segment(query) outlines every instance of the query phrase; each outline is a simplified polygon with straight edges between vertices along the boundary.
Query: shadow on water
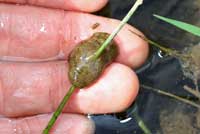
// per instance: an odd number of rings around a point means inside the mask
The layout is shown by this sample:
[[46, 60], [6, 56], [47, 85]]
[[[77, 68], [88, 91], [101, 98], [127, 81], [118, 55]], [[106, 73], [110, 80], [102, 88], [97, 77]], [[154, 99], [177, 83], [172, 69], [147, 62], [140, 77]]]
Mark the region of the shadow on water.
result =
[[[195, 25], [200, 26], [200, 0], [144, 0], [144, 4], [136, 13], [129, 23], [140, 30], [150, 39], [166, 47], [172, 48], [183, 52], [190, 47], [191, 47], [200, 43], [200, 38], [194, 36], [165, 23], [153, 18], [152, 14], [157, 14], [168, 17], [187, 22]], [[200, 111], [192, 106], [185, 104], [173, 99], [163, 96], [157, 94], [148, 90], [141, 89], [136, 101], [138, 106], [137, 110], [139, 114], [143, 119], [146, 124], [151, 130], [153, 134], [200, 134]], [[156, 48], [152, 48], [151, 54], [145, 65], [136, 71], [140, 79], [140, 83], [164, 90], [171, 93], [187, 98], [194, 101], [199, 101], [198, 99], [182, 89], [185, 84], [192, 88], [195, 88], [194, 82], [184, 69], [182, 62], [178, 59], [165, 55]], [[96, 122], [96, 134], [143, 134], [135, 121], [132, 113], [134, 109], [134, 104], [125, 111], [121, 113], [104, 115], [92, 115], [91, 118]], [[126, 0], [123, 1], [119, 0], [110, 0], [110, 4], [101, 12], [97, 12], [98, 15], [109, 16], [118, 19], [122, 19], [131, 7], [134, 1]]]

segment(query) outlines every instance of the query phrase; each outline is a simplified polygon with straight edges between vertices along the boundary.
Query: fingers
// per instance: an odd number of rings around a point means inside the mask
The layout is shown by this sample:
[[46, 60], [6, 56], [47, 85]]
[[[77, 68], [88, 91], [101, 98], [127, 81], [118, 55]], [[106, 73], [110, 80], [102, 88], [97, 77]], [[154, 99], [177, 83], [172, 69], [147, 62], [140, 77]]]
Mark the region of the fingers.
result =
[[[49, 62], [45, 63], [15, 63], [0, 63], [0, 114], [12, 117], [30, 115], [55, 111], [55, 110], [70, 86], [67, 73], [67, 64], [64, 62]], [[64, 111], [66, 112], [87, 113], [107, 113], [118, 112], [123, 110], [131, 105], [135, 98], [138, 92], [138, 86], [139, 88], [138, 80], [135, 74], [131, 69], [126, 66], [117, 63], [113, 63], [108, 67], [97, 82], [89, 87], [84, 89], [76, 90], [76, 91], [71, 98]]]
[[[117, 59], [117, 61], [126, 65], [136, 68], [143, 64], [146, 59], [148, 55], [148, 47], [147, 43], [136, 35], [131, 32], [132, 31], [133, 31], [141, 35], [143, 34], [137, 30], [129, 25], [126, 25], [118, 34], [118, 35], [115, 39], [116, 42], [119, 47], [119, 55]], [[71, 26], [73, 31], [70, 36], [72, 38], [78, 37], [75, 42], [73, 40], [68, 42], [70, 43], [69, 44], [76, 44], [80, 41], [88, 37], [94, 33], [95, 32], [101, 31], [109, 33], [112, 33], [115, 28], [119, 25], [120, 21], [117, 20], [100, 17], [95, 16], [87, 14], [70, 12], [72, 13], [69, 13], [70, 18], [74, 17], [73, 23]], [[90, 28], [95, 24], [99, 24], [99, 26], [95, 29]], [[76, 27], [79, 26], [78, 28]], [[72, 48], [74, 47], [73, 45]]]
[[[45, 115], [41, 115], [29, 117], [18, 119], [0, 118], [0, 133], [3, 134], [42, 134], [43, 129], [45, 128], [51, 116], [52, 115], [43, 114]], [[94, 124], [92, 121], [81, 115], [69, 114], [62, 114], [58, 119], [53, 127], [50, 132], [50, 133], [55, 134], [93, 134], [94, 132]]]
[[[119, 21], [115, 20], [82, 13], [68, 12], [26, 6], [19, 6], [0, 4], [0, 40], [1, 44], [0, 49], [0, 60], [7, 60], [36, 61], [41, 60], [39, 61], [58, 59], [67, 59], [67, 57], [75, 45], [82, 40], [89, 38], [94, 32], [99, 32], [99, 31], [111, 33], [116, 27], [119, 23]], [[142, 34], [137, 30], [127, 24], [121, 31], [115, 39], [118, 44], [120, 49], [120, 53], [117, 59], [118, 62], [131, 66], [135, 68], [141, 65], [145, 60], [148, 54], [148, 47], [146, 42], [129, 31], [131, 30], [137, 33]], [[95, 23], [100, 25], [94, 29], [92, 28]]]
[[109, 0], [0, 0], [0, 2], [16, 3], [19, 4], [27, 4], [39, 6], [46, 7], [61, 9], [70, 10], [80, 11], [89, 12], [94, 12], [99, 10], [105, 6], [108, 1]]

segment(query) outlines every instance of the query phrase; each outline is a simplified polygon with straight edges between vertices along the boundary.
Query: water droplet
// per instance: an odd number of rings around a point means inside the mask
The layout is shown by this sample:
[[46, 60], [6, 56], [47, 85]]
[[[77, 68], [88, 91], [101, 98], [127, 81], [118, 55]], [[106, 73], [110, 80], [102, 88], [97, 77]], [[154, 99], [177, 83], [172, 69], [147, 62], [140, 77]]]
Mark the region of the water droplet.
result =
[[2, 22], [0, 22], [0, 27], [3, 28], [4, 27], [4, 23]]
[[44, 24], [43, 23], [41, 29], [40, 27], [40, 32], [46, 33], [47, 32], [46, 28]]

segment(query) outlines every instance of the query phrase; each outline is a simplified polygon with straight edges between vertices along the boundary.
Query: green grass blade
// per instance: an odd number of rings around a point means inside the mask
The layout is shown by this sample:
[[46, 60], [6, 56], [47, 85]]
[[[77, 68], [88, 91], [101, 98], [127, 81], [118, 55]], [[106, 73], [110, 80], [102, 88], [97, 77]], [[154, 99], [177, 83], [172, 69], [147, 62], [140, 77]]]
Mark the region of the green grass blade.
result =
[[191, 33], [195, 35], [200, 37], [200, 28], [196, 26], [183, 22], [168, 18], [157, 15], [154, 14], [153, 16], [159, 19], [175, 26], [181, 29]]

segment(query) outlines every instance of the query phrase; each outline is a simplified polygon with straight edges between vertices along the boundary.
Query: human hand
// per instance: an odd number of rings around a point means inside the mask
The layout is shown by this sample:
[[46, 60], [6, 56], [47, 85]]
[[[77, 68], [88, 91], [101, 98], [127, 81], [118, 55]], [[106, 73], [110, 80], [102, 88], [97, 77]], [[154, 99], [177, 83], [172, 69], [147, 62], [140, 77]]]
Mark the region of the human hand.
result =
[[[41, 134], [51, 116], [50, 113], [54, 111], [65, 94], [70, 85], [68, 78], [68, 71], [67, 58], [70, 52], [75, 45], [82, 40], [86, 39], [95, 32], [106, 32], [111, 33], [119, 23], [119, 21], [83, 13], [27, 6], [20, 6], [5, 4], [0, 4], [0, 60], [0, 113], [3, 117], [0, 120], [0, 134], [20, 133]], [[118, 43], [120, 49], [120, 53], [116, 61], [109, 66], [103, 73], [100, 79], [88, 88], [77, 90], [73, 95], [52, 130], [54, 134], [62, 134], [66, 133], [73, 134], [85, 134], [93, 133], [94, 129], [94, 123], [81, 114], [95, 114], [119, 112], [128, 107], [134, 100], [137, 94], [139, 86], [137, 77], [131, 68], [137, 68], [144, 62], [148, 54], [148, 47], [146, 43], [137, 36], [131, 33], [129, 30], [142, 34], [131, 26], [126, 25], [114, 40]], [[88, 12], [98, 10], [106, 4], [107, 0], [88, 1], [88, 3], [84, 0], [76, 0], [78, 1], [68, 0], [64, 5], [64, 1], [49, 1], [47, 0], [34, 5], [50, 7]], [[95, 29], [91, 28], [96, 23], [101, 24]], [[15, 2], [22, 2], [24, 1], [15, 0]], [[74, 114], [66, 114], [70, 112]], [[11, 2], [12, 0], [6, 0]]]

